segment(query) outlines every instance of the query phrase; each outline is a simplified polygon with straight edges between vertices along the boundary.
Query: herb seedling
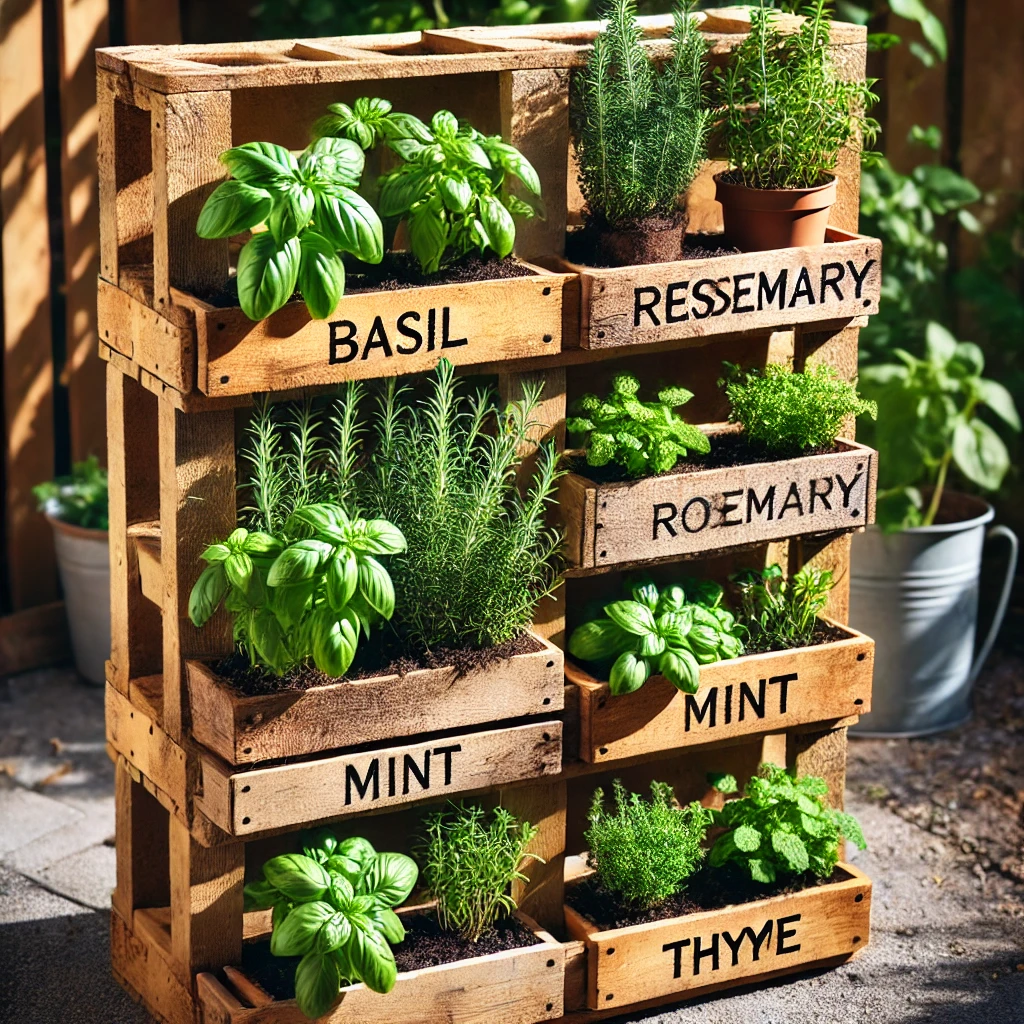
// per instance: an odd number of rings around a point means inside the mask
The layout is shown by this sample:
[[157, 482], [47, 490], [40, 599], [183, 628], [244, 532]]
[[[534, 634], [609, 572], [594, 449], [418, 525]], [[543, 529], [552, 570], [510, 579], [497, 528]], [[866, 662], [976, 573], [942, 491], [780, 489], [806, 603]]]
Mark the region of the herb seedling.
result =
[[[727, 802], [721, 811], [713, 811], [714, 824], [729, 829], [715, 841], [708, 863], [717, 868], [731, 862], [737, 865], [756, 882], [770, 884], [780, 876], [810, 873], [819, 878], [830, 877], [838, 861], [840, 839], [850, 840], [862, 851], [866, 846], [861, 828], [853, 816], [827, 807], [828, 784], [822, 779], [810, 776], [795, 778], [776, 765], [765, 763], [748, 783], [744, 796]], [[721, 792], [731, 794], [738, 790], [736, 779], [730, 775], [711, 775], [708, 780]]]
[[108, 484], [107, 471], [101, 467], [96, 456], [90, 456], [83, 461], [74, 464], [71, 475], [37, 485], [32, 489], [40, 509], [57, 520], [89, 529], [108, 530]]
[[568, 648], [570, 654], [581, 661], [598, 663], [608, 674], [610, 692], [615, 695], [632, 692], [640, 688], [653, 673], [662, 675], [683, 692], [694, 693], [698, 690], [700, 665], [737, 657], [744, 652], [739, 630], [733, 615], [721, 605], [722, 588], [714, 584], [703, 584], [688, 602], [683, 586], [670, 586], [660, 593], [654, 583], [644, 582], [632, 587], [633, 599], [614, 602], [604, 607], [604, 617], [586, 623], [575, 629], [570, 638]]
[[685, 808], [678, 806], [671, 785], [652, 781], [650, 801], [643, 799], [639, 794], [627, 792], [620, 780], [613, 782], [614, 810], [605, 808], [603, 789], [595, 790], [588, 818], [590, 824], [585, 836], [589, 849], [588, 863], [596, 870], [601, 885], [626, 903], [641, 909], [655, 906], [684, 889], [687, 880], [700, 865], [704, 855], [702, 845], [712, 815], [695, 801]]
[[876, 404], [860, 398], [854, 385], [840, 379], [832, 367], [821, 365], [801, 373], [793, 373], [783, 366], [768, 364], [763, 371], [743, 371], [738, 367], [727, 363], [728, 378], [719, 382], [724, 385], [731, 408], [730, 420], [740, 424], [751, 443], [778, 455], [794, 455], [813, 450], [833, 448], [847, 416], [876, 416]]
[[276, 956], [301, 958], [295, 973], [295, 992], [299, 1010], [311, 1020], [326, 1014], [336, 1000], [343, 984], [361, 982], [374, 992], [389, 993], [397, 980], [397, 968], [391, 946], [404, 940], [405, 928], [393, 908], [406, 900], [417, 881], [418, 870], [414, 860], [400, 853], [377, 853], [366, 839], [352, 838], [339, 842], [332, 832], [320, 830], [300, 854], [286, 854], [272, 858], [263, 865], [263, 880], [245, 886], [245, 910], [273, 909], [270, 951]]
[[629, 476], [637, 478], [668, 471], [691, 452], [706, 454], [710, 451], [710, 440], [700, 429], [686, 422], [672, 410], [688, 403], [694, 394], [681, 387], [668, 387], [659, 391], [657, 402], [644, 402], [638, 398], [640, 383], [633, 374], [624, 373], [614, 376], [609, 396], [603, 400], [592, 394], [582, 395], [575, 408], [576, 415], [566, 419], [568, 433], [581, 435], [588, 465], [596, 467], [614, 463], [623, 467]]
[[836, 584], [832, 572], [805, 565], [789, 580], [784, 579], [780, 566], [776, 564], [760, 570], [746, 570], [730, 578], [740, 594], [741, 606], [740, 620], [748, 635], [748, 646], [755, 651], [782, 650], [810, 645], [813, 641], [819, 618], [827, 604], [829, 592]]
[[510, 890], [514, 881], [528, 881], [521, 869], [527, 860], [543, 862], [541, 857], [526, 851], [539, 830], [528, 822], [518, 820], [504, 808], [498, 807], [489, 813], [478, 805], [452, 804], [427, 816], [423, 825], [424, 837], [418, 852], [427, 891], [437, 902], [437, 916], [442, 928], [459, 933], [466, 941], [475, 942], [499, 920], [517, 909]]

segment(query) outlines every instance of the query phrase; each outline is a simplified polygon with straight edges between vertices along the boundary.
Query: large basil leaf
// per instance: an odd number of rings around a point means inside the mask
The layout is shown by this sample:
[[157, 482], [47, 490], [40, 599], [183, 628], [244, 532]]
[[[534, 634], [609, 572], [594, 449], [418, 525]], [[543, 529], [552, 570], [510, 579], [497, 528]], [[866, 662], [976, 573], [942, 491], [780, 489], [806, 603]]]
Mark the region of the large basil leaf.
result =
[[276, 144], [263, 142], [250, 142], [228, 150], [221, 154], [220, 158], [234, 178], [259, 186], [275, 187], [281, 178], [290, 178], [298, 168], [298, 164], [292, 153], [284, 147]]
[[289, 517], [286, 524], [286, 532], [294, 533], [303, 530], [308, 533], [323, 533], [335, 530], [339, 530], [348, 525], [348, 517], [340, 506], [328, 503], [315, 503], [298, 507]]
[[268, 608], [261, 608], [252, 618], [250, 628], [252, 639], [261, 658], [270, 666], [278, 671], [286, 670], [291, 659], [287, 647], [285, 634], [277, 617]]
[[355, 553], [343, 549], [329, 561], [326, 578], [328, 600], [331, 607], [335, 612], [342, 612], [355, 592], [358, 581], [358, 562]]
[[354, 187], [358, 186], [363, 172], [365, 161], [363, 150], [357, 143], [349, 139], [328, 136], [317, 139], [307, 150], [300, 159], [300, 167], [305, 171], [313, 173], [329, 182]]
[[415, 139], [423, 143], [433, 142], [433, 136], [428, 126], [421, 120], [413, 115], [400, 112], [396, 112], [389, 115], [384, 125], [385, 135], [390, 139], [406, 138]]
[[438, 190], [447, 208], [455, 213], [465, 213], [468, 209], [473, 197], [472, 187], [467, 179], [462, 176], [444, 176], [438, 182]]
[[974, 418], [967, 422], [958, 421], [953, 434], [952, 447], [953, 457], [958, 469], [970, 480], [985, 490], [994, 491], [999, 488], [1010, 465], [1009, 455], [1005, 444], [996, 432], [980, 419]]
[[273, 536], [258, 531], [249, 533], [243, 545], [243, 550], [250, 555], [278, 555], [283, 548], [282, 542]]
[[293, 908], [281, 923], [273, 929], [270, 941], [270, 952], [276, 956], [302, 956], [311, 950], [318, 932], [325, 922], [334, 915], [334, 908], [328, 903], [321, 901], [302, 903]]
[[312, 579], [321, 567], [333, 553], [333, 545], [311, 538], [293, 543], [280, 554], [272, 565], [268, 577], [268, 582], [271, 587], [288, 586], [305, 582]]
[[402, 216], [418, 201], [428, 193], [433, 173], [419, 168], [406, 165], [385, 177], [382, 181], [378, 199], [379, 214], [384, 217]]
[[318, 194], [314, 211], [316, 230], [326, 237], [335, 248], [351, 253], [364, 262], [375, 264], [381, 261], [383, 254], [383, 229], [379, 216], [370, 203], [352, 189], [343, 185]]
[[408, 219], [409, 241], [413, 253], [419, 261], [425, 273], [437, 272], [448, 241], [448, 230], [443, 211], [443, 204], [438, 203], [440, 209], [430, 204], [423, 204], [411, 212]]
[[291, 629], [300, 622], [308, 609], [315, 587], [315, 582], [308, 582], [286, 586], [279, 586], [274, 589], [272, 596], [272, 607], [275, 614], [285, 629]]
[[225, 574], [229, 583], [234, 587], [243, 592], [247, 591], [253, 571], [252, 559], [242, 551], [237, 551], [230, 554], [223, 563]]
[[348, 875], [362, 876], [377, 855], [375, 848], [369, 841], [361, 837], [351, 837], [341, 842], [335, 852], [336, 857], [344, 858], [351, 868], [343, 872]]
[[682, 649], [670, 649], [663, 653], [658, 662], [659, 672], [678, 689], [686, 693], [696, 693], [699, 688], [700, 676], [700, 667], [698, 661], [690, 651]]
[[279, 246], [270, 232], [261, 232], [253, 237], [242, 249], [238, 259], [237, 278], [239, 305], [251, 320], [262, 320], [286, 304], [295, 290], [300, 262], [300, 247], [297, 238], [290, 238]]
[[387, 571], [381, 563], [371, 556], [365, 555], [359, 559], [358, 572], [358, 588], [360, 593], [370, 606], [385, 619], [390, 619], [394, 611], [395, 601], [395, 593], [393, 584]]
[[513, 248], [515, 239], [515, 226], [512, 216], [499, 199], [489, 196], [480, 197], [479, 203], [481, 218], [485, 226], [493, 248], [497, 253], [499, 257], [503, 258], [510, 254]]
[[515, 175], [534, 196], [541, 196], [541, 184], [538, 174], [530, 162], [514, 147], [503, 142], [490, 141], [486, 148], [489, 153], [504, 170]]
[[215, 612], [228, 592], [229, 586], [222, 561], [210, 565], [203, 571], [193, 587], [189, 599], [189, 618], [196, 627], [202, 627]]
[[263, 869], [266, 880], [290, 900], [304, 902], [320, 899], [330, 884], [330, 877], [326, 870], [315, 861], [301, 854], [292, 854], [281, 855], [268, 860]]
[[1021, 420], [1012, 395], [1004, 385], [992, 379], [985, 378], [978, 380], [978, 386], [982, 402], [994, 413], [1015, 431], [1021, 431]]
[[613, 665], [609, 677], [609, 687], [612, 695], [619, 695], [632, 692], [640, 688], [649, 676], [650, 670], [648, 662], [630, 650], [620, 655]]
[[266, 880], [260, 880], [244, 886], [244, 906], [246, 911], [268, 909], [273, 907], [284, 899], [281, 893]]
[[400, 943], [405, 940], [406, 933], [403, 922], [396, 912], [388, 907], [380, 906], [371, 911], [370, 917], [378, 927], [386, 940], [392, 944]]
[[323, 924], [316, 936], [314, 946], [316, 952], [326, 953], [336, 950], [347, 942], [352, 932], [351, 924], [343, 913], [335, 912]]
[[393, 554], [403, 552], [407, 549], [406, 539], [399, 528], [387, 520], [380, 519], [366, 521], [362, 535], [352, 538], [352, 544], [357, 550], [370, 554]]
[[610, 619], [604, 618], [585, 623], [576, 629], [571, 635], [568, 648], [571, 655], [583, 661], [600, 661], [616, 656], [633, 643], [631, 636]]
[[334, 311], [344, 293], [345, 277], [344, 265], [331, 242], [321, 235], [311, 230], [305, 230], [299, 238], [301, 250], [298, 286], [312, 318], [320, 320], [328, 318]]
[[327, 675], [337, 678], [343, 676], [350, 666], [355, 655], [358, 643], [358, 621], [352, 612], [336, 618], [337, 613], [325, 611], [318, 616], [314, 627], [313, 648], [313, 656], [316, 666]]
[[248, 230], [264, 222], [270, 214], [272, 203], [271, 192], [239, 180], [229, 180], [219, 185], [209, 197], [201, 210], [197, 223], [196, 232], [201, 238], [214, 239], [229, 237]]
[[655, 619], [649, 608], [634, 601], [618, 601], [605, 606], [605, 614], [622, 629], [631, 634], [640, 636], [655, 631]]
[[431, 122], [431, 128], [436, 138], [450, 140], [454, 139], [459, 129], [459, 125], [457, 117], [449, 111], [445, 110], [439, 110], [433, 116]]
[[378, 853], [368, 870], [365, 889], [366, 893], [375, 897], [389, 906], [395, 906], [407, 899], [416, 883], [418, 876], [417, 864], [408, 856], [398, 853]]
[[329, 889], [329, 897], [331, 902], [337, 909], [348, 911], [355, 895], [354, 884], [360, 872], [359, 868], [353, 866], [355, 862], [343, 857], [334, 854], [327, 862], [327, 866], [332, 875], [331, 885]]
[[314, 192], [306, 186], [296, 182], [291, 184], [285, 189], [275, 194], [268, 225], [271, 233], [279, 244], [297, 236], [308, 226], [314, 210]]
[[300, 1010], [307, 1018], [316, 1019], [326, 1014], [334, 1003], [340, 992], [340, 978], [338, 964], [333, 955], [313, 952], [305, 955], [296, 969], [295, 980], [296, 1001]]
[[350, 939], [346, 946], [346, 952], [355, 971], [363, 983], [372, 991], [384, 994], [392, 990], [397, 979], [397, 968], [392, 950], [383, 937], [376, 932], [372, 922], [367, 922], [370, 926], [369, 931], [359, 927], [354, 928]]

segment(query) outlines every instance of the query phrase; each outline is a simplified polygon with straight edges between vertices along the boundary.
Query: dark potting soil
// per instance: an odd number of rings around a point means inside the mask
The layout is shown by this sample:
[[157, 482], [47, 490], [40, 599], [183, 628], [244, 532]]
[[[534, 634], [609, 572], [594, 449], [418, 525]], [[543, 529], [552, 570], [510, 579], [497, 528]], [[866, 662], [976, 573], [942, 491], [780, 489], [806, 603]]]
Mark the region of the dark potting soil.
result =
[[[780, 461], [796, 456], [805, 457], [842, 451], [841, 446], [820, 447], [788, 455], [773, 451], [752, 443], [741, 433], [724, 433], [710, 436], [711, 451], [707, 454], [691, 453], [672, 468], [657, 476], [685, 474], [706, 470]], [[629, 477], [621, 466], [611, 463], [598, 467], [588, 465], [585, 456], [577, 455], [567, 459], [570, 470], [597, 483], [632, 482], [635, 478]]]
[[[506, 918], [487, 932], [475, 943], [468, 942], [456, 934], [442, 931], [433, 912], [404, 918], [407, 933], [404, 941], [393, 948], [399, 973], [451, 963], [514, 949], [525, 948], [538, 944], [538, 938], [516, 918]], [[270, 953], [269, 939], [243, 944], [242, 969], [248, 978], [256, 983], [277, 1000], [293, 999], [295, 970], [301, 957], [276, 957]]]
[[791, 894], [840, 880], [846, 876], [837, 868], [829, 879], [819, 879], [811, 873], [779, 880], [769, 885], [754, 882], [737, 866], [729, 864], [715, 870], [706, 865], [688, 879], [685, 890], [653, 908], [638, 909], [621, 902], [619, 898], [601, 885], [596, 876], [591, 876], [566, 890], [566, 903], [578, 913], [604, 930], [638, 925], [751, 902], [769, 897]]
[[524, 632], [514, 639], [496, 647], [481, 649], [441, 649], [416, 655], [392, 651], [386, 652], [371, 644], [362, 644], [350, 671], [340, 679], [331, 677], [312, 666], [302, 666], [281, 677], [250, 663], [243, 653], [237, 652], [213, 664], [213, 671], [245, 697], [255, 697], [290, 691], [302, 691], [315, 687], [388, 675], [404, 675], [420, 669], [454, 668], [457, 676], [521, 654], [533, 653], [544, 648], [533, 636]]
[[744, 644], [746, 654], [756, 654], [829, 644], [849, 638], [849, 634], [841, 628], [818, 620], [811, 638], [805, 643], [797, 643], [791, 642], [783, 645], [766, 642], [757, 638], [748, 638]]
[[510, 256], [503, 259], [485, 258], [475, 255], [466, 256], [432, 274], [423, 273], [417, 260], [412, 254], [403, 252], [388, 252], [379, 265], [360, 264], [347, 267], [346, 294], [370, 291], [387, 291], [418, 287], [453, 284], [533, 276], [534, 272]]
[[[566, 236], [566, 258], [571, 262], [585, 266], [603, 269], [613, 266], [598, 255], [597, 231], [585, 228], [568, 232]], [[723, 234], [685, 234], [683, 246], [682, 260], [708, 259], [728, 255], [737, 254], [741, 251], [726, 241]]]

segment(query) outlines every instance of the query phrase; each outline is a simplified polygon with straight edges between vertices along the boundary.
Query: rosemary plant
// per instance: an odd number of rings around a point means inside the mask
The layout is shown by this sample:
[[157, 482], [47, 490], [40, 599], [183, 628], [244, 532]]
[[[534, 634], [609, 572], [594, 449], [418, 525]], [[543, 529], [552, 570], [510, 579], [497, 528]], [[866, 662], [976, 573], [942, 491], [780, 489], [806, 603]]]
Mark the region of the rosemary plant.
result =
[[674, 14], [672, 57], [659, 68], [643, 46], [635, 0], [611, 0], [605, 12], [607, 27], [596, 39], [587, 63], [573, 74], [570, 110], [573, 138], [580, 169], [580, 184], [592, 218], [612, 228], [653, 215], [672, 213], [706, 159], [706, 144], [714, 113], [705, 106], [703, 80], [706, 63], [706, 43], [690, 15], [690, 2], [678, 2]]
[[540, 857], [525, 850], [539, 830], [533, 824], [519, 821], [503, 807], [497, 807], [489, 814], [477, 805], [453, 804], [428, 816], [424, 823], [425, 835], [418, 853], [428, 894], [437, 901], [438, 921], [445, 930], [457, 932], [468, 941], [475, 942], [500, 919], [517, 908], [510, 891], [513, 882], [527, 880], [521, 869], [525, 860], [542, 861]]
[[715, 72], [725, 123], [725, 146], [735, 183], [758, 189], [801, 189], [822, 186], [835, 169], [841, 150], [859, 135], [867, 145], [876, 138], [880, 125], [865, 113], [877, 99], [872, 90], [873, 80], [852, 82], [840, 79], [829, 52], [830, 0], [811, 0], [802, 6], [805, 20], [797, 33], [784, 34], [773, 24], [774, 12], [762, 2], [751, 10], [751, 31], [736, 50], [728, 67]]

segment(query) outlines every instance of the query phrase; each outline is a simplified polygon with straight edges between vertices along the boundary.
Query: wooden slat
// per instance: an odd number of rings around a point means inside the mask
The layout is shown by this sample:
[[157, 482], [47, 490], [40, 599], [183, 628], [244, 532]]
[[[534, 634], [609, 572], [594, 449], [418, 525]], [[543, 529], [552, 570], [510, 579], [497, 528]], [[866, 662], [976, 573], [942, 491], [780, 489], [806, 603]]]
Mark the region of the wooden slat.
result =
[[217, 309], [196, 305], [199, 389], [209, 396], [237, 395], [364, 378], [411, 373], [431, 370], [442, 356], [457, 366], [542, 355], [561, 349], [563, 291], [572, 279], [570, 275], [553, 275], [539, 268], [538, 275], [499, 280], [345, 295], [328, 321], [312, 321], [303, 302], [291, 303], [265, 320], [253, 324], [239, 308]]
[[245, 764], [307, 754], [534, 715], [550, 714], [561, 710], [563, 699], [563, 658], [562, 651], [547, 643], [539, 650], [457, 675], [454, 669], [416, 670], [409, 673], [343, 682], [258, 697], [245, 697], [201, 663], [188, 662], [188, 678], [193, 734], [198, 742], [231, 764]]
[[583, 569], [608, 567], [799, 536], [803, 534], [856, 528], [873, 522], [876, 475], [874, 450], [841, 439], [835, 453], [723, 468], [669, 474], [622, 483], [596, 484], [579, 473], [562, 478], [559, 497], [567, 534], [567, 560]]
[[581, 757], [597, 763], [724, 739], [860, 715], [870, 710], [874, 641], [852, 630], [849, 638], [818, 646], [746, 656], [702, 666], [697, 694], [683, 694], [660, 675], [652, 677], [636, 692], [612, 697], [606, 682], [600, 682], [572, 663], [566, 665], [566, 677], [581, 689]]
[[544, 721], [515, 727], [451, 735], [406, 745], [395, 744], [360, 753], [336, 755], [297, 763], [233, 772], [211, 756], [202, 756], [202, 794], [196, 805], [225, 832], [239, 836], [294, 826], [434, 798], [490, 788], [517, 781], [558, 774], [561, 766], [561, 721]]
[[586, 942], [589, 960], [588, 1006], [592, 1009], [623, 1007], [659, 996], [697, 992], [705, 986], [742, 982], [783, 967], [805, 966], [858, 952], [869, 940], [871, 883], [862, 873], [848, 865], [841, 865], [845, 880], [755, 902], [642, 925], [603, 931], [566, 907], [566, 926], [571, 935]]
[[141, 782], [135, 781], [124, 758], [119, 756], [115, 770], [115, 803], [116, 825], [115, 829], [117, 882], [112, 898], [113, 905], [125, 920], [131, 920], [137, 908], [166, 906], [169, 902], [168, 813], [145, 789]]
[[53, 601], [58, 593], [51, 528], [37, 510], [31, 487], [54, 476], [53, 388], [54, 376], [51, 344], [49, 219], [46, 202], [46, 184], [43, 76], [43, 0], [25, 0], [19, 3], [0, 3], [0, 265], [0, 334], [3, 340], [4, 503], [2, 520], [6, 571], [2, 604], [14, 611]]

